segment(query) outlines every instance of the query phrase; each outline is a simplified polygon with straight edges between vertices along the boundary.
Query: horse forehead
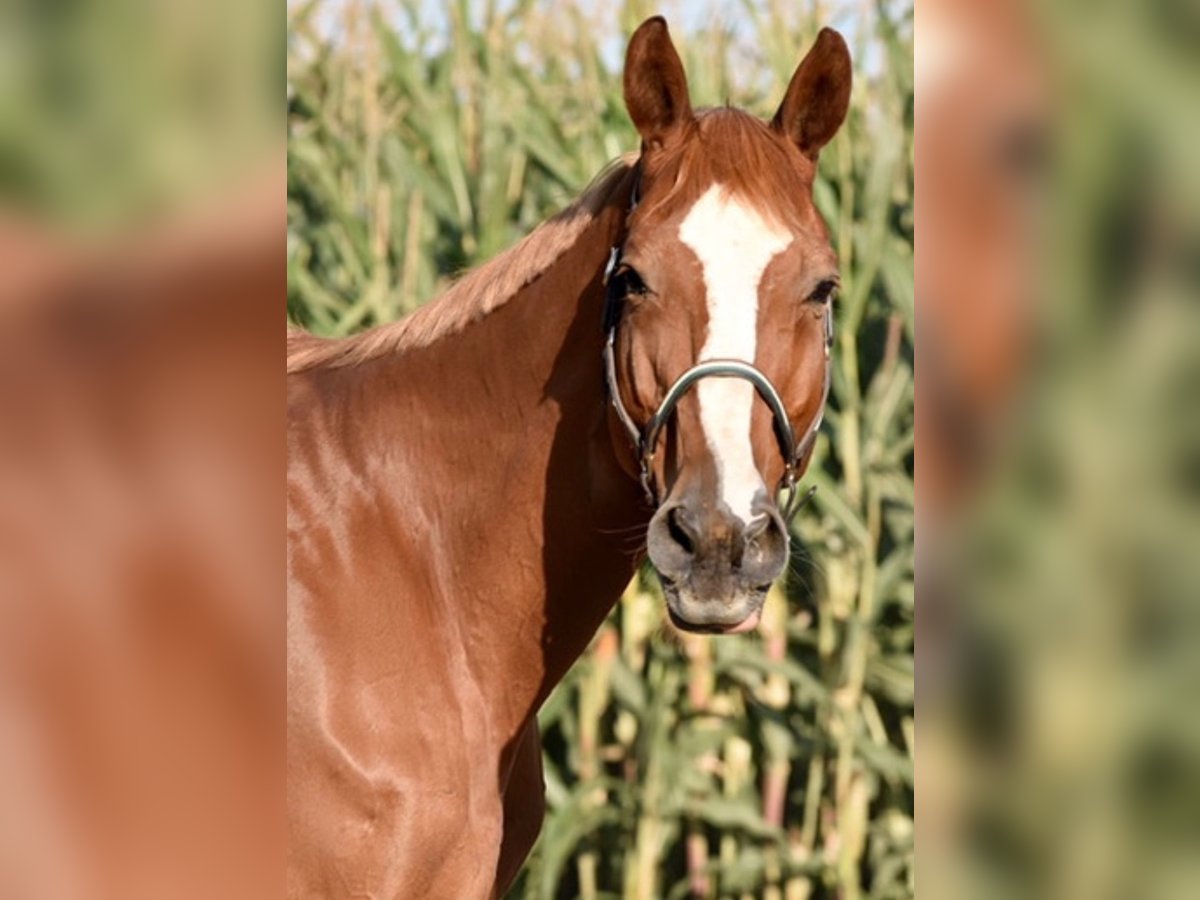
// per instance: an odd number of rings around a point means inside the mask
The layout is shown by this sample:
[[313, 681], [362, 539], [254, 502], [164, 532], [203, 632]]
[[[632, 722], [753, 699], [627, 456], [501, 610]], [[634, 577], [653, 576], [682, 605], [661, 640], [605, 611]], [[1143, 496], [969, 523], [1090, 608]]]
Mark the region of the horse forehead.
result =
[[705, 282], [710, 291], [735, 292], [741, 296], [750, 291], [757, 295], [757, 287], [768, 264], [795, 241], [795, 236], [790, 230], [746, 199], [718, 184], [712, 184], [682, 216], [678, 229], [678, 240], [694, 253], [701, 265]]

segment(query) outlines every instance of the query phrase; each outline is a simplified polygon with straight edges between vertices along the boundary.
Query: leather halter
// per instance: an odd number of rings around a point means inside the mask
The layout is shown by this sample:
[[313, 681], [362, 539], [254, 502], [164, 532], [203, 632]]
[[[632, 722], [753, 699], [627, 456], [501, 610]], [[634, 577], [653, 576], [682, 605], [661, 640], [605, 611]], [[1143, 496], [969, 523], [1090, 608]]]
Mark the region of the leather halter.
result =
[[[632, 419], [621, 398], [617, 380], [614, 353], [615, 337], [620, 318], [621, 299], [610, 285], [612, 274], [621, 264], [623, 242], [613, 245], [603, 276], [603, 283], [607, 288], [603, 320], [605, 335], [603, 357], [607, 389], [616, 414], [629, 435], [638, 458], [641, 484], [650, 504], [656, 508], [659, 504], [653, 476], [653, 463], [659, 437], [679, 401], [698, 382], [707, 377], [738, 378], [750, 382], [771, 410], [785, 467], [776, 492], [786, 492], [787, 497], [780, 511], [785, 522], [789, 523], [816, 491], [815, 485], [802, 494], [797, 483], [803, 461], [815, 442], [823, 417], [831, 382], [832, 314], [832, 301], [827, 302], [824, 314], [825, 336], [825, 369], [821, 404], [803, 437], [798, 441], [780, 394], [768, 377], [750, 362], [736, 359], [712, 359], [699, 361], [676, 379], [647, 423], [640, 428]], [[638, 206], [639, 172], [632, 189], [627, 219]]]

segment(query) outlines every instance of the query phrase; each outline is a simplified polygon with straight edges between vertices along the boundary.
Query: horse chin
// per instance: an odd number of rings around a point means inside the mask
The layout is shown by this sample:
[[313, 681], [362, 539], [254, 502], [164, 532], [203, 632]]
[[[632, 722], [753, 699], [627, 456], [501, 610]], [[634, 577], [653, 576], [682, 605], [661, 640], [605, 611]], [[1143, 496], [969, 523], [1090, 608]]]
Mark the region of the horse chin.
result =
[[758, 627], [766, 594], [762, 591], [752, 591], [736, 598], [731, 602], [706, 602], [697, 598], [686, 596], [674, 585], [664, 586], [666, 595], [668, 615], [673, 625], [681, 631], [700, 634], [739, 634], [751, 632]]

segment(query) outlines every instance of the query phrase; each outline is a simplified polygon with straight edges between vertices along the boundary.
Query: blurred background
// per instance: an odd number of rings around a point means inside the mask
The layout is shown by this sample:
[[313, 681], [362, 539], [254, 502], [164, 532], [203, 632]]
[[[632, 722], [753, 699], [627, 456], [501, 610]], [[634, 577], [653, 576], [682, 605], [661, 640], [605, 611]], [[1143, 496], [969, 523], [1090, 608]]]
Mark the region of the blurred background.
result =
[[695, 105], [734, 104], [769, 119], [820, 26], [834, 26], [846, 35], [857, 70], [849, 120], [823, 154], [815, 194], [842, 262], [833, 397], [809, 479], [821, 486], [812, 505], [798, 518], [791, 572], [772, 592], [759, 634], [713, 639], [674, 632], [652, 574], [635, 579], [592, 645], [542, 710], [548, 811], [541, 837], [510, 897], [913, 897], [913, 114], [912, 9], [902, 3], [664, 2], [313, 2], [288, 5], [288, 304], [292, 319], [321, 334], [342, 335], [401, 316], [436, 296], [456, 275], [511, 245], [576, 196], [608, 161], [639, 146], [622, 101], [621, 74], [626, 37], [648, 15], [664, 13], [683, 58]]
[[916, 279], [921, 333], [917, 452], [921, 606], [919, 834], [922, 895], [941, 898], [1180, 898], [1200, 896], [1200, 629], [1197, 390], [1200, 256], [1200, 120], [1193, 97], [1200, 84], [1200, 17], [1196, 3], [1009, 3], [921, 0], [916, 19], [918, 214], [922, 236]]
[[4, 217], [35, 220], [46, 226], [96, 238], [190, 214], [208, 198], [226, 196], [243, 187], [241, 182], [269, 165], [279, 149], [280, 114], [277, 104], [284, 39], [277, 16], [244, 10], [244, 4], [223, 0], [200, 4], [175, 0], [45, 3], [34, 0], [12, 0], [0, 9], [0, 188]]

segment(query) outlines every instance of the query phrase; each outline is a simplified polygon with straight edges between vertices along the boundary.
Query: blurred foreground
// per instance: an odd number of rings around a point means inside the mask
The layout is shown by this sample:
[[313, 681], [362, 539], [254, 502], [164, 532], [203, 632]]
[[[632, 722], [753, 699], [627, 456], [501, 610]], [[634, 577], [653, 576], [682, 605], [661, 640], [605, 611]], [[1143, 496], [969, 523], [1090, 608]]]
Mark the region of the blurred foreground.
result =
[[227, 5], [125, 2], [64, 5], [29, 2], [6, 6], [2, 16], [4, 72], [0, 137], [0, 898], [254, 898], [278, 895], [282, 886], [284, 781], [281, 769], [285, 694], [282, 603], [283, 402], [279, 303], [284, 291], [284, 171], [278, 137], [279, 28]]

